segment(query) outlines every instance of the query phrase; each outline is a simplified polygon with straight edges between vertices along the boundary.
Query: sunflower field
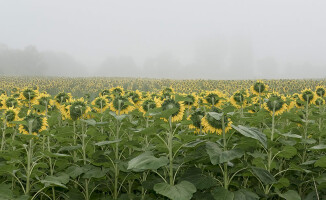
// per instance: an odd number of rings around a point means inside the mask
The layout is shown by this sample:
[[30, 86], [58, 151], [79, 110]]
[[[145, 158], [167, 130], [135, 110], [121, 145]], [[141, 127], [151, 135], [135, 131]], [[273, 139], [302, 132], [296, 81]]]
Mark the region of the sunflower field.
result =
[[276, 200], [280, 199], [293, 200], [318, 200], [326, 199], [326, 111], [326, 92], [324, 80], [236, 81], [206, 81], [202, 80], [186, 81], [131, 79], [98, 79], [41, 78], [3, 77], [0, 82], [0, 136], [0, 200], [66, 200], [70, 199], [75, 200], [144, 200], [157, 199], [188, 200], [192, 199], [205, 200]]

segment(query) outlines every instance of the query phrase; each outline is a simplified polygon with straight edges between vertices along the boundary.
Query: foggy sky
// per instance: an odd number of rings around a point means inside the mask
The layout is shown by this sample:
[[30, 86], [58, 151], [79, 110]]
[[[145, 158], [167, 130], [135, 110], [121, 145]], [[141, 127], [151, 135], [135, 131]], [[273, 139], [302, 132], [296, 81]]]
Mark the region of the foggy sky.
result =
[[[44, 63], [44, 70], [35, 70], [30, 67], [30, 74], [52, 75], [83, 76], [124, 76], [185, 79], [190, 78], [219, 79], [287, 78], [326, 78], [326, 64], [326, 0], [204, 0], [125, 0], [120, 1], [106, 0], [58, 0], [54, 1], [34, 0], [23, 1], [15, 0], [0, 0], [0, 44], [6, 45], [8, 49], [21, 52], [31, 45], [35, 48]], [[71, 70], [60, 73], [52, 69], [57, 66], [61, 71], [70, 66]], [[5, 64], [1, 64], [0, 72], [5, 73]], [[24, 61], [21, 61], [21, 67], [28, 71], [28, 65], [24, 66]], [[73, 69], [80, 72], [75, 74]]]

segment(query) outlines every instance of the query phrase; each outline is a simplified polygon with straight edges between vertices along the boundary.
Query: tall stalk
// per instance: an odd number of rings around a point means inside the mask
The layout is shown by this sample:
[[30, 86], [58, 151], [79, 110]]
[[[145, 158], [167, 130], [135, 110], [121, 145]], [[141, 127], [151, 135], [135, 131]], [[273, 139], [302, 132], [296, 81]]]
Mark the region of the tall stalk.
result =
[[174, 180], [173, 163], [173, 137], [172, 120], [172, 116], [170, 116], [169, 119], [169, 129], [170, 127], [168, 134], [168, 144], [169, 160], [169, 181], [170, 185], [174, 185]]
[[[222, 113], [222, 119], [221, 117], [222, 124], [222, 128], [223, 144], [223, 150], [226, 151], [227, 151], [227, 142], [226, 137], [225, 124], [224, 113]], [[226, 161], [224, 164], [223, 176], [224, 180], [224, 187], [227, 191], [228, 189], [229, 183], [228, 170], [228, 166]]]

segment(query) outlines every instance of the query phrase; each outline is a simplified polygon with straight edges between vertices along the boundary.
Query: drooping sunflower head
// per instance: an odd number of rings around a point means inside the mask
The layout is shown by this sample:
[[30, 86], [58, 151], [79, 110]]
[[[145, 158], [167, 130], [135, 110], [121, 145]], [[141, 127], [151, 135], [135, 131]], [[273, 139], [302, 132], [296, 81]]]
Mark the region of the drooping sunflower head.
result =
[[189, 125], [189, 128], [194, 130], [196, 132], [194, 133], [199, 133], [203, 127], [202, 123], [202, 119], [205, 115], [205, 112], [201, 110], [196, 110], [195, 112], [190, 115], [189, 116], [187, 119], [192, 121], [192, 124]]
[[206, 93], [206, 94], [203, 99], [204, 101], [204, 103], [209, 104], [211, 106], [217, 107], [221, 107], [225, 101], [225, 95], [219, 91], [209, 91], [207, 92]]
[[248, 97], [248, 92], [244, 90], [239, 91], [239, 90], [237, 91], [231, 96], [230, 101], [233, 106], [237, 108], [240, 108], [245, 106], [247, 102], [246, 98]]
[[195, 108], [198, 104], [198, 95], [197, 97], [196, 93], [191, 93], [193, 94], [189, 94], [184, 97], [186, 97], [186, 101], [185, 99], [184, 104], [186, 108], [192, 107], [194, 106]]
[[14, 94], [19, 92], [19, 89], [15, 87], [11, 89], [11, 93]]
[[[180, 101], [178, 102], [173, 99], [166, 99], [162, 102], [161, 106], [163, 111], [176, 108], [176, 110], [171, 116], [171, 120], [172, 122], [181, 121], [183, 118], [184, 112], [185, 110], [184, 103]], [[166, 118], [165, 120], [167, 120]]]
[[322, 97], [324, 97], [326, 94], [326, 90], [324, 86], [317, 86], [315, 92], [317, 95], [317, 96]]
[[325, 104], [325, 99], [321, 97], [319, 97], [315, 100], [314, 104], [317, 106], [321, 106]]
[[106, 89], [102, 91], [99, 93], [99, 96], [107, 96], [105, 95], [109, 96], [111, 92], [109, 91], [111, 90]]
[[137, 90], [136, 91], [132, 91], [128, 92], [129, 93], [125, 96], [130, 99], [132, 100], [130, 101], [136, 105], [139, 105], [141, 102], [142, 98], [142, 94]]
[[47, 129], [48, 126], [47, 119], [45, 116], [30, 112], [27, 114], [23, 120], [24, 121], [26, 122], [26, 125], [21, 124], [19, 125], [19, 129], [20, 133], [25, 134], [29, 134], [36, 135], [43, 131]]
[[81, 118], [87, 118], [87, 114], [91, 111], [90, 107], [88, 106], [86, 100], [85, 102], [83, 98], [79, 98], [81, 99], [71, 100], [70, 105], [66, 106], [67, 110], [68, 118], [69, 118], [75, 121]]
[[168, 87], [166, 88], [165, 88], [160, 92], [161, 96], [163, 99], [167, 99], [171, 98], [171, 97], [174, 93], [174, 89], [172, 87]]
[[17, 108], [10, 107], [12, 108], [8, 108], [4, 111], [3, 115], [4, 115], [3, 117], [5, 124], [6, 122], [8, 127], [12, 127], [16, 125], [10, 122], [16, 121], [20, 121], [21, 120], [18, 115], [19, 113], [19, 109]]
[[100, 96], [94, 99], [91, 104], [92, 104], [93, 108], [98, 112], [102, 113], [103, 112], [107, 109], [109, 108], [109, 102], [106, 95], [102, 96]]
[[39, 90], [35, 90], [30, 88], [26, 88], [21, 92], [20, 97], [23, 101], [24, 100], [28, 101], [33, 102], [35, 101], [37, 97], [39, 92], [37, 91]]
[[46, 93], [41, 93], [36, 99], [36, 103], [37, 105], [41, 105], [46, 107], [50, 107], [50, 101], [51, 95], [50, 95]]
[[309, 104], [313, 103], [316, 99], [317, 97], [316, 93], [309, 89], [304, 89], [306, 90], [303, 90], [299, 96], [302, 102], [303, 101], [306, 105], [307, 103]]
[[119, 115], [120, 114], [126, 114], [135, 109], [135, 108], [130, 101], [132, 101], [126, 97], [122, 96], [117, 96], [115, 97], [114, 97], [110, 104], [110, 109], [115, 112]]
[[6, 97], [8, 98], [3, 98], [2, 103], [3, 107], [6, 108], [11, 108], [9, 107], [17, 108], [21, 105], [20, 103], [16, 98], [12, 97]]
[[70, 93], [60, 92], [62, 93], [58, 93], [55, 97], [54, 99], [55, 101], [56, 106], [58, 107], [65, 103], [69, 102], [72, 98], [72, 95]]
[[158, 99], [156, 97], [154, 100], [150, 98], [146, 98], [148, 99], [143, 100], [139, 108], [139, 111], [143, 113], [144, 115], [151, 109], [153, 109], [159, 107], [160, 103]]
[[287, 95], [286, 99], [287, 109], [288, 111], [295, 107], [296, 105], [296, 99], [290, 95]]
[[[207, 133], [213, 133], [222, 134], [223, 128], [223, 126], [222, 119], [218, 120], [212, 116], [208, 113], [202, 118], [201, 122], [204, 127], [204, 131]], [[231, 129], [231, 127], [232, 121], [225, 115], [223, 115], [224, 119], [225, 134], [226, 133]], [[210, 111], [211, 112], [222, 113], [222, 110], [218, 109], [220, 108], [212, 107]]]
[[0, 89], [0, 96], [5, 96], [6, 95], [6, 91], [2, 89]]
[[269, 87], [269, 86], [262, 81], [260, 80], [256, 81], [250, 88], [252, 93], [256, 95], [261, 95], [266, 92], [268, 91]]
[[265, 109], [271, 113], [271, 115], [278, 115], [283, 113], [287, 109], [286, 98], [282, 95], [279, 94], [275, 92], [270, 94], [269, 94], [266, 99], [266, 101], [264, 104]]
[[248, 105], [249, 103], [248, 112], [251, 113], [256, 113], [260, 110], [260, 106], [259, 102], [258, 97], [253, 97], [250, 99], [249, 100]]
[[114, 96], [123, 96], [125, 92], [124, 93], [124, 89], [122, 87], [118, 86], [119, 87], [115, 87], [110, 89], [110, 93]]

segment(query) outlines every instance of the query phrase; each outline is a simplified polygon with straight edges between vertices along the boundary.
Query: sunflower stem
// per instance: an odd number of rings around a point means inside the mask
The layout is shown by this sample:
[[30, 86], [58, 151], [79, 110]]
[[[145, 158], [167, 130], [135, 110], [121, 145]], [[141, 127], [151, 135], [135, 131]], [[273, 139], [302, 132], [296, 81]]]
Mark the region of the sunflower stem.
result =
[[[224, 151], [227, 151], [227, 144], [226, 135], [225, 126], [224, 113], [222, 113], [222, 117], [221, 119], [222, 123], [222, 127], [223, 143]], [[226, 161], [224, 164], [223, 177], [224, 175], [224, 187], [227, 191], [228, 189], [229, 183], [228, 170], [228, 166]]]
[[170, 116], [169, 119], [169, 124], [170, 130], [168, 136], [168, 143], [169, 159], [169, 175], [170, 185], [174, 185], [174, 181], [173, 178], [174, 180], [173, 163], [173, 138], [172, 121], [172, 116]]
[[3, 125], [2, 133], [1, 144], [0, 152], [1, 151], [3, 151], [5, 143], [5, 136], [6, 132], [5, 134], [6, 126], [6, 118]]

